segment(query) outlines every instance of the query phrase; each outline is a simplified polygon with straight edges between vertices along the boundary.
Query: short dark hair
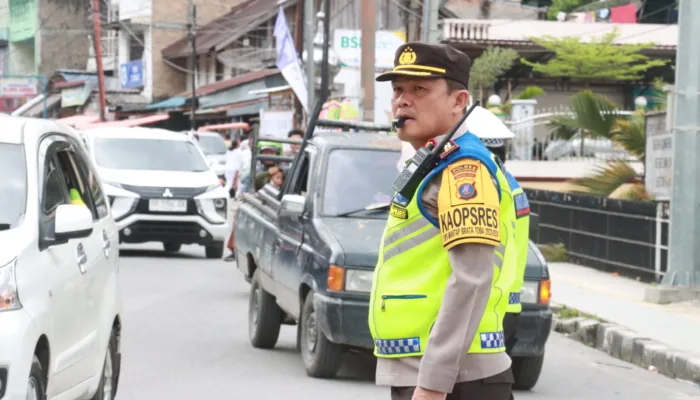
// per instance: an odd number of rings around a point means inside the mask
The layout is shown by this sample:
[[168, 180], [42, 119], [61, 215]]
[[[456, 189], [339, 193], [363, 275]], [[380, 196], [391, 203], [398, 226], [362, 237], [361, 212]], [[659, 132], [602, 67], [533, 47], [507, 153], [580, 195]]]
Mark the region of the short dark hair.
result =
[[452, 79], [446, 78], [446, 81], [448, 89], [448, 94], [450, 94], [455, 91], [466, 90], [467, 90], [463, 83], [457, 81]]
[[290, 130], [288, 134], [288, 138], [290, 138], [294, 135], [299, 135], [303, 137], [305, 133], [303, 130], [296, 128], [291, 130]]

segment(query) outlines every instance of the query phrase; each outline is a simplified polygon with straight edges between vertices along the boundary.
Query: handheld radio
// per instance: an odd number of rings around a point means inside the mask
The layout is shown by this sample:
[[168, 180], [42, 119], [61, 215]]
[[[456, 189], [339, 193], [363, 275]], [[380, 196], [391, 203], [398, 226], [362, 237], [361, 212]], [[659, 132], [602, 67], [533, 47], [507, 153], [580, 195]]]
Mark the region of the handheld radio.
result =
[[[436, 144], [433, 140], [427, 145], [418, 149], [413, 157], [407, 163], [405, 167], [393, 184], [393, 189], [408, 200], [412, 199], [418, 186], [436, 165], [445, 146], [448, 143], [470, 114], [480, 102], [476, 100], [460, 120], [440, 142]], [[405, 119], [400, 119], [392, 121], [392, 125], [395, 129], [403, 126]]]

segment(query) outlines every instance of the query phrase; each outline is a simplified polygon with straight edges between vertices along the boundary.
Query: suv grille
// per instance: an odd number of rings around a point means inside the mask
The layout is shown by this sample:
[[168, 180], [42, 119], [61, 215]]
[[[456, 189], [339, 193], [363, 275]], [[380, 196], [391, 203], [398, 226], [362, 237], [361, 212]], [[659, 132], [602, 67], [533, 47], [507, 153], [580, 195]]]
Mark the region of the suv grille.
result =
[[158, 187], [132, 186], [133, 185], [122, 185], [126, 190], [134, 192], [138, 194], [143, 198], [167, 198], [163, 196], [166, 189], [170, 191], [173, 197], [166, 197], [175, 199], [192, 198], [206, 192], [207, 187], [188, 188]]

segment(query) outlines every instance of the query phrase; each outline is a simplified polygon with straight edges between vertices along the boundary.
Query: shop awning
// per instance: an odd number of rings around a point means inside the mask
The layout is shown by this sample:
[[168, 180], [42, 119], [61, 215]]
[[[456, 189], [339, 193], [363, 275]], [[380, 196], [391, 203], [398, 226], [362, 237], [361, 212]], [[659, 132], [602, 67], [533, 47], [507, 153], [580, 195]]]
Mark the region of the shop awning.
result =
[[150, 110], [155, 109], [162, 109], [177, 108], [185, 106], [186, 102], [187, 102], [187, 98], [183, 97], [173, 97], [166, 100], [156, 103], [145, 106], [144, 109]]
[[74, 116], [57, 119], [56, 122], [71, 126], [87, 125], [99, 122], [99, 116], [89, 115], [74, 115]]
[[112, 121], [101, 123], [84, 124], [76, 127], [85, 130], [106, 127], [126, 127], [141, 126], [163, 121], [169, 119], [169, 114], [157, 114], [153, 115], [139, 118], [128, 119], [116, 121]]
[[237, 122], [235, 123], [231, 123], [211, 125], [199, 127], [198, 130], [199, 132], [212, 131], [223, 129], [242, 129], [246, 131], [250, 130], [249, 124], [241, 122]]

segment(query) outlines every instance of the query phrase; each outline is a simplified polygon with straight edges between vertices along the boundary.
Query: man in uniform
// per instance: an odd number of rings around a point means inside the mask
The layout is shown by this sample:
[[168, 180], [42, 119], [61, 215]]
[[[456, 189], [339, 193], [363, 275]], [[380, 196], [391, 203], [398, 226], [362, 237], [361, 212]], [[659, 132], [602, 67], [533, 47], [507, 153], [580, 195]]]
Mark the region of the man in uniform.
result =
[[[506, 355], [502, 322], [508, 302], [508, 293], [512, 279], [503, 273], [515, 262], [514, 238], [509, 218], [501, 218], [500, 200], [503, 188], [497, 177], [498, 166], [484, 145], [471, 133], [461, 130], [443, 151], [438, 164], [425, 178], [411, 199], [397, 194], [393, 200], [374, 275], [370, 304], [369, 326], [375, 342], [375, 354], [378, 358], [376, 380], [379, 385], [391, 386], [391, 398], [397, 400], [466, 400], [506, 400], [510, 398], [513, 380], [510, 358]], [[394, 116], [406, 121], [397, 131], [399, 138], [417, 149], [432, 140], [437, 142], [458, 123], [465, 112], [469, 97], [467, 89], [471, 64], [470, 57], [449, 46], [411, 42], [397, 48], [394, 70], [378, 76], [377, 81], [391, 81], [393, 87], [392, 110]]]
[[[511, 288], [508, 309], [504, 321], [506, 351], [510, 356], [517, 341], [516, 335], [522, 306], [520, 300], [520, 295], [524, 282], [524, 276], [529, 248], [529, 223], [530, 207], [526, 194], [513, 175], [504, 168], [505, 174], [512, 192], [515, 211], [515, 243], [517, 255], [517, 261], [515, 273]], [[487, 147], [499, 160], [504, 166], [506, 159], [506, 141], [500, 138], [484, 139], [484, 143]]]

